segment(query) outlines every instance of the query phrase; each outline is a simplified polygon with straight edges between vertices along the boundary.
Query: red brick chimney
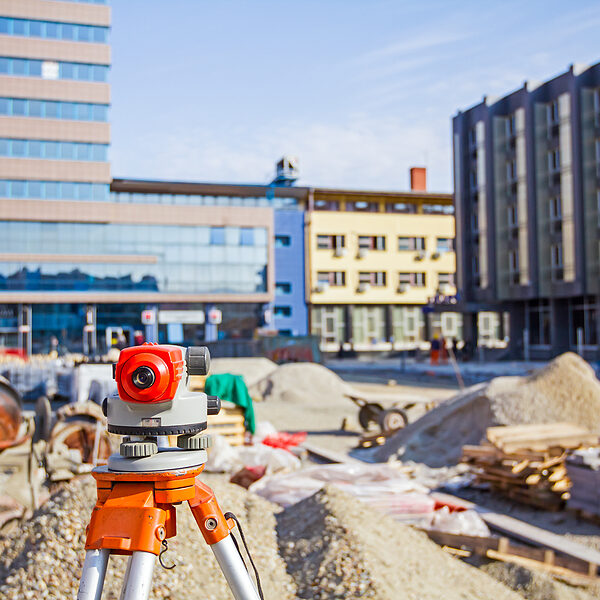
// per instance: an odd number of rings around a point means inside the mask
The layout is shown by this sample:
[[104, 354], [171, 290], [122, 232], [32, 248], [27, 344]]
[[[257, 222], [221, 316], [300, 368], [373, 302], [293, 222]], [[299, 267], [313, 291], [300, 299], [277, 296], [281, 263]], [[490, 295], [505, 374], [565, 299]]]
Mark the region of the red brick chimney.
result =
[[411, 191], [415, 191], [424, 192], [427, 190], [426, 179], [427, 181], [427, 169], [424, 167], [411, 167], [410, 170], [410, 185]]

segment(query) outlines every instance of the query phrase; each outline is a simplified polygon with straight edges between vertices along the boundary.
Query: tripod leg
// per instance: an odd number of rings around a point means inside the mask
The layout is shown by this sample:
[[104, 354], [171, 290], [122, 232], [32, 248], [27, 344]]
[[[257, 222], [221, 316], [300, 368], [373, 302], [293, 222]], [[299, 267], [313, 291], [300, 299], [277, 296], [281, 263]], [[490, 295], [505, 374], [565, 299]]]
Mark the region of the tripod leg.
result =
[[219, 541], [209, 546], [214, 554], [236, 600], [260, 600], [259, 596], [240, 556], [231, 536], [231, 534]]
[[110, 553], [108, 549], [100, 550], [87, 550], [82, 572], [79, 588], [77, 596], [77, 600], [101, 600], [103, 585]]
[[124, 579], [120, 600], [148, 600], [151, 591], [153, 570], [156, 558], [154, 554], [148, 552], [136, 551], [130, 556]]

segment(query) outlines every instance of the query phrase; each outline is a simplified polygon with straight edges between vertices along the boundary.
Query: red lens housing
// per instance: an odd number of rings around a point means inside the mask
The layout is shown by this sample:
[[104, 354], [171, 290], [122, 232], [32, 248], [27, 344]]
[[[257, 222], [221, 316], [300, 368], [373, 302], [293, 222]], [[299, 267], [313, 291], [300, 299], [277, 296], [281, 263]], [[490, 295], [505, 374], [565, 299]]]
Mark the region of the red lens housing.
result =
[[[137, 403], [151, 403], [167, 401], [173, 398], [183, 375], [184, 363], [182, 349], [177, 346], [146, 343], [139, 346], [126, 348], [121, 351], [115, 370], [115, 378], [120, 398], [125, 401]], [[153, 384], [142, 390], [134, 385], [132, 377], [135, 371], [143, 365], [153, 370], [155, 378]]]

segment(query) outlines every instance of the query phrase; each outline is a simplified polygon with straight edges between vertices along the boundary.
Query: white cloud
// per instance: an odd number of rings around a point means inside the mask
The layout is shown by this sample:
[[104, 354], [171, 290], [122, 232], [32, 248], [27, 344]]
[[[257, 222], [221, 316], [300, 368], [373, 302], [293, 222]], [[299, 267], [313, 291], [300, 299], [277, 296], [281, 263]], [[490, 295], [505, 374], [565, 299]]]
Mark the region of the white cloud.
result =
[[300, 159], [301, 179], [299, 184], [349, 188], [401, 190], [408, 188], [408, 170], [410, 166], [426, 165], [430, 172], [430, 190], [447, 191], [451, 190], [449, 134], [447, 120], [423, 123], [406, 122], [399, 118], [383, 118], [355, 115], [338, 124], [319, 122], [295, 122], [276, 125], [256, 132], [249, 127], [225, 138], [216, 129], [196, 128], [171, 133], [167, 138], [155, 139], [151, 133], [140, 139], [140, 147], [156, 148], [156, 152], [120, 155], [118, 143], [113, 146], [113, 172], [115, 176], [153, 178], [158, 172], [161, 179], [254, 183], [262, 174], [266, 183], [272, 176], [275, 162], [282, 154], [292, 154]]

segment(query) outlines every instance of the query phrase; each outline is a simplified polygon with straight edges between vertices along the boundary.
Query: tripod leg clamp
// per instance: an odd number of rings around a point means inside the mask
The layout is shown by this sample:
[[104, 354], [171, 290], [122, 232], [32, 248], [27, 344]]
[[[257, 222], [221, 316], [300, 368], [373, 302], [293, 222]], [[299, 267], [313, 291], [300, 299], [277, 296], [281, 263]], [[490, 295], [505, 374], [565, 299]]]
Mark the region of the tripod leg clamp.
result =
[[196, 479], [195, 486], [195, 494], [194, 498], [188, 501], [190, 508], [198, 526], [207, 544], [212, 545], [222, 540], [228, 536], [230, 531], [236, 524], [231, 520], [227, 520], [218, 504], [213, 491], [207, 486]]

